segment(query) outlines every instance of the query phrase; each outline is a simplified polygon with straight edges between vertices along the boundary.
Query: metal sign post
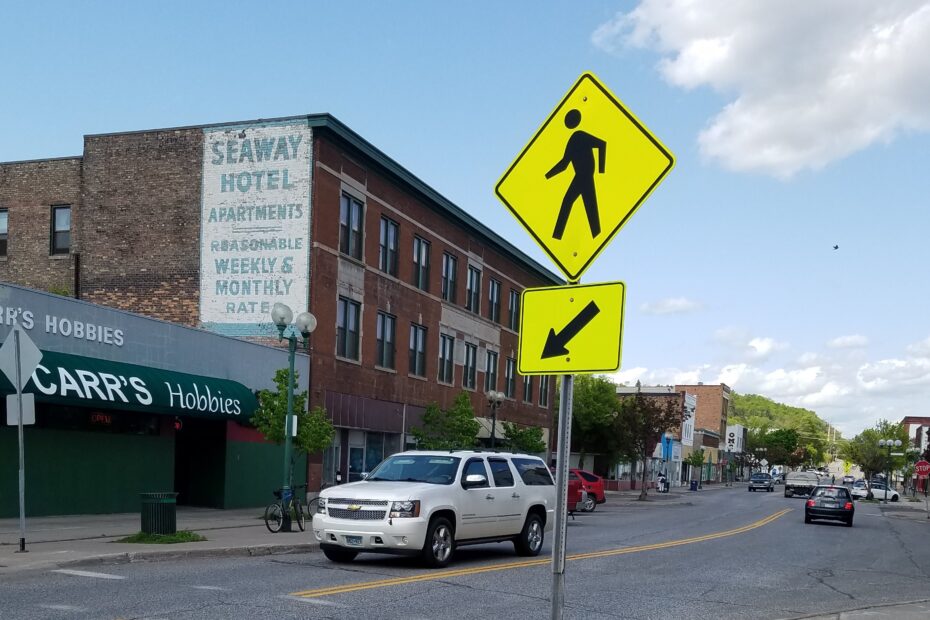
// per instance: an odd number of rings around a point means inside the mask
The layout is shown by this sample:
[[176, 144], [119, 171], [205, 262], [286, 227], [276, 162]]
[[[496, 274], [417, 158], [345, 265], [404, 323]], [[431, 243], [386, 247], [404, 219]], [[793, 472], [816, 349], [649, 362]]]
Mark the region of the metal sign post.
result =
[[553, 576], [550, 620], [561, 620], [564, 600], [564, 577], [566, 557], [567, 513], [567, 494], [571, 431], [571, 422], [573, 391], [573, 375], [562, 375], [561, 380], [558, 428], [556, 483], [556, 505], [554, 529], [554, 538], [551, 563]]
[[19, 552], [26, 552], [25, 543], [25, 480], [24, 449], [24, 413], [22, 403], [22, 376], [20, 341], [20, 332], [17, 328], [12, 333], [14, 340], [15, 362], [15, 383], [18, 406], [18, 425], [19, 467], [18, 475], [19, 485], [19, 509], [20, 529]]

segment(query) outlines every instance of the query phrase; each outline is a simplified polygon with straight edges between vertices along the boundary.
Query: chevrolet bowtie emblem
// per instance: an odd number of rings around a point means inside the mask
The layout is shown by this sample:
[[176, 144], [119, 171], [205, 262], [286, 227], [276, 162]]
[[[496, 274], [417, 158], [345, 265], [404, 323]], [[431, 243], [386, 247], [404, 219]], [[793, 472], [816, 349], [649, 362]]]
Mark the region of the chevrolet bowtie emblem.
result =
[[349, 510], [353, 511], [357, 511], [361, 509], [361, 506], [359, 505], [350, 505], [346, 508]]

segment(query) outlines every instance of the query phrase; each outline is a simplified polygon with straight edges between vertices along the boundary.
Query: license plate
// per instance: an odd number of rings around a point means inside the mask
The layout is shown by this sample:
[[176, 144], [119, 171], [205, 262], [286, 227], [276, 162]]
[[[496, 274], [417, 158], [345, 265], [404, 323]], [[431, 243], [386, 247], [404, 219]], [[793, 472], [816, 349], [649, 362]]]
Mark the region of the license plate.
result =
[[825, 502], [824, 505], [825, 508], [836, 508], [838, 504], [830, 502]]
[[362, 536], [345, 536], [346, 543], [347, 545], [360, 546], [362, 545]]

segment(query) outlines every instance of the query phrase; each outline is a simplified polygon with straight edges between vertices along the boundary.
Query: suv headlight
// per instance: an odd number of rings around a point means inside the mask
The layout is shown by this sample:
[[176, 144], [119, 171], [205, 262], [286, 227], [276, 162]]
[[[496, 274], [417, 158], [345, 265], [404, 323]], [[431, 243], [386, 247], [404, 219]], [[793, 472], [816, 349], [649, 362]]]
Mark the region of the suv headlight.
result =
[[392, 504], [389, 517], [393, 518], [411, 518], [418, 517], [420, 512], [420, 501], [416, 500], [410, 501], [394, 501]]
[[325, 514], [327, 505], [327, 498], [319, 498], [317, 505], [317, 514]]

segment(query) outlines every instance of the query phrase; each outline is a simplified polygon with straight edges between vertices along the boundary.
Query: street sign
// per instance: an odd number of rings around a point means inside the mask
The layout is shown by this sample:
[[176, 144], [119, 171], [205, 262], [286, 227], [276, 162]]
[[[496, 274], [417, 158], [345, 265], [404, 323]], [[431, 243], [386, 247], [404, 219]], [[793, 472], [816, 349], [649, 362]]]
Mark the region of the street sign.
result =
[[522, 295], [518, 366], [518, 372], [523, 375], [580, 374], [616, 371], [620, 365], [625, 285], [621, 281], [586, 285], [525, 289]]
[[[29, 380], [42, 358], [42, 353], [24, 330], [15, 324], [0, 348], [0, 369], [8, 378], [15, 388], [21, 390]], [[19, 367], [20, 385], [16, 386], [17, 376], [17, 357], [14, 333], [19, 331]]]
[[760, 462], [760, 463], [763, 467], [767, 467], [769, 462], [765, 459], [763, 458]]
[[915, 463], [915, 471], [917, 475], [922, 476], [926, 476], [930, 475], [930, 462], [922, 460]]
[[25, 393], [21, 394], [10, 394], [6, 396], [7, 416], [7, 426], [15, 426], [19, 425], [19, 399], [22, 398], [22, 409], [23, 425], [35, 425], [35, 395], [32, 393]]
[[642, 123], [590, 72], [580, 77], [500, 179], [495, 189], [496, 194], [571, 282], [575, 282], [673, 167], [675, 158]]

